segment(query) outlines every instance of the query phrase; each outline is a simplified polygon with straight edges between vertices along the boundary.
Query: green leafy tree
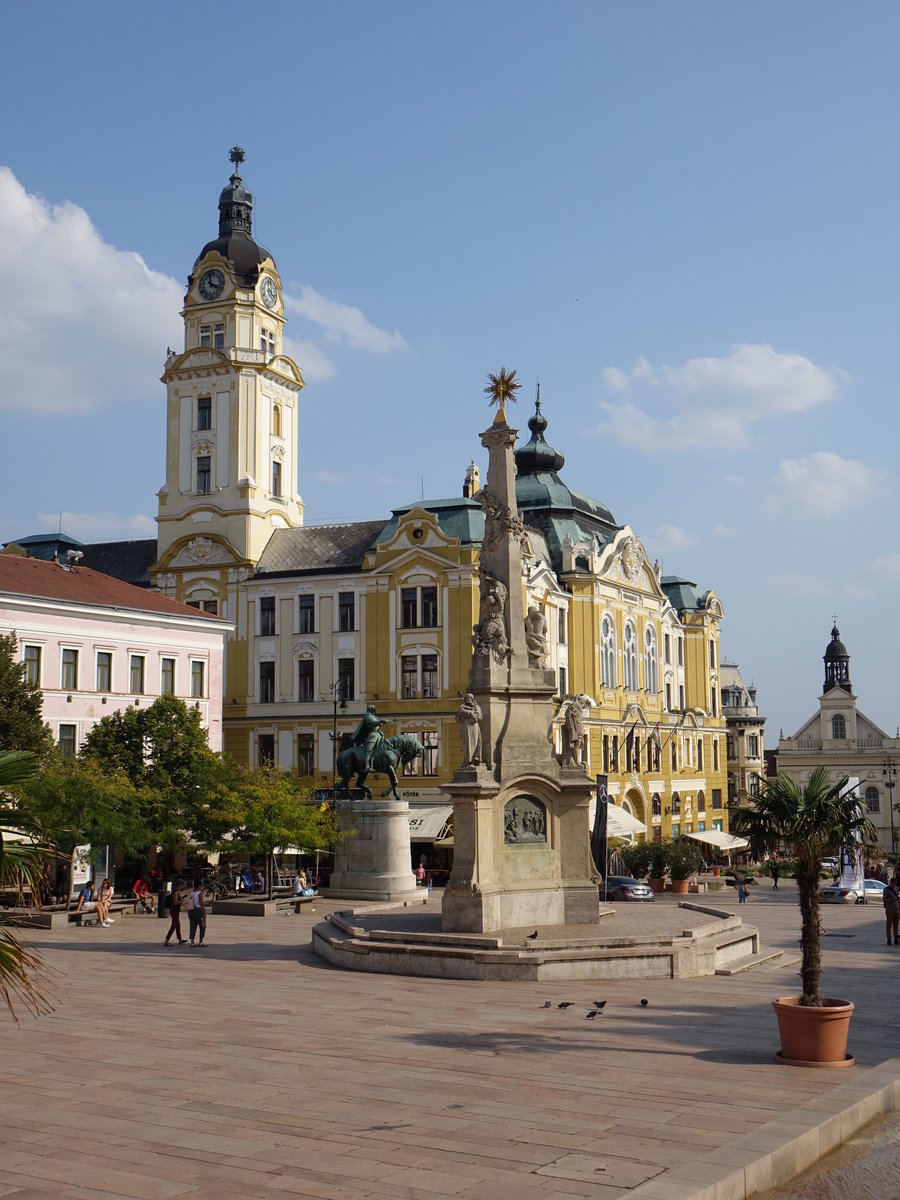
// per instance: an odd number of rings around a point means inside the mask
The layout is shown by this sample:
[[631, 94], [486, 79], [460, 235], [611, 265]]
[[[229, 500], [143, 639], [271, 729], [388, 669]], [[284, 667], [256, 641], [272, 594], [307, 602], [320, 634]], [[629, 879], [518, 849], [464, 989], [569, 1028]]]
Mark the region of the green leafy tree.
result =
[[801, 914], [801, 970], [802, 988], [801, 1007], [821, 1007], [821, 923], [819, 903], [819, 869], [822, 858], [838, 853], [843, 845], [874, 843], [877, 836], [855, 793], [847, 790], [848, 778], [832, 781], [827, 768], [819, 767], [804, 787], [781, 773], [772, 781], [760, 778], [760, 794], [749, 808], [740, 808], [731, 817], [731, 831], [747, 838], [752, 853], [759, 859], [768, 851], [775, 852], [781, 844], [789, 844], [796, 863], [795, 875]]
[[[37, 894], [43, 848], [37, 839], [37, 825], [25, 809], [12, 803], [7, 790], [26, 781], [37, 769], [38, 759], [34, 753], [23, 751], [0, 752], [0, 884], [17, 886], [25, 883]], [[41, 988], [42, 978], [46, 979], [48, 972], [39, 955], [22, 944], [8, 928], [6, 918], [0, 915], [0, 997], [6, 1004], [13, 1018], [17, 1019], [14, 1005], [17, 1000], [35, 1015], [51, 1011], [52, 1006]], [[25, 842], [8, 836], [12, 833], [31, 832], [35, 840]]]
[[198, 824], [210, 795], [220, 784], [222, 771], [220, 759], [210, 749], [199, 711], [170, 695], [163, 695], [147, 708], [129, 707], [98, 722], [85, 739], [81, 754], [83, 761], [105, 773], [122, 772], [139, 792], [142, 818], [150, 840], [170, 848], [179, 843], [186, 832]]
[[40, 759], [46, 757], [53, 747], [53, 739], [49, 726], [44, 723], [42, 717], [43, 694], [39, 686], [28, 681], [25, 675], [25, 665], [17, 660], [18, 643], [14, 632], [9, 635], [0, 635], [0, 745], [9, 750], [33, 751]]
[[249, 768], [229, 760], [224, 765], [219, 785], [209, 793], [209, 802], [193, 829], [194, 837], [209, 848], [229, 852], [239, 848], [249, 853], [265, 855], [267, 896], [271, 896], [273, 854], [278, 847], [298, 846], [312, 849], [330, 847], [336, 839], [334, 818], [327, 806], [314, 801], [312, 789], [289, 773], [269, 767]]

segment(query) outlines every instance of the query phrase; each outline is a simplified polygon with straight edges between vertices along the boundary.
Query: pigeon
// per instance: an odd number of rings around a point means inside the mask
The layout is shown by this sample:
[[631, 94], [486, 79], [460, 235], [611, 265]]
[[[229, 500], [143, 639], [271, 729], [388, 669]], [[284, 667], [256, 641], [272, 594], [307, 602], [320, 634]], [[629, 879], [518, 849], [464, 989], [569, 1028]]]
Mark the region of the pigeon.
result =
[[594, 1000], [592, 1002], [595, 1008], [602, 1010], [606, 1006], [607, 1002], [606, 1000]]
[[647, 1007], [649, 1003], [650, 1002], [646, 999], [641, 999], [640, 1003], [642, 1007]]
[[526, 940], [532, 940], [537, 939], [538, 935], [538, 931], [537, 929], [532, 933], [526, 936]]
[[586, 1014], [586, 1019], [593, 1019], [600, 1015], [601, 1015], [601, 1009], [593, 1009]]
[[541, 1007], [545, 1009], [553, 1007], [552, 1006], [552, 1001], [547, 1000], [544, 1003]]
[[574, 1002], [561, 1002], [556, 1006], [560, 1009], [566, 1009], [572, 1006], [576, 1003]]

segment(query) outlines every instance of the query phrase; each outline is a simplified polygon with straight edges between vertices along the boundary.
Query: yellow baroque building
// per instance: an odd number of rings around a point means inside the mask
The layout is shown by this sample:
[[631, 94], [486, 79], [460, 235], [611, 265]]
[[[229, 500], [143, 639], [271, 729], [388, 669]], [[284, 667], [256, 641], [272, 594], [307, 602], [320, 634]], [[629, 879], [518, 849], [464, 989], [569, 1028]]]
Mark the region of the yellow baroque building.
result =
[[[224, 750], [244, 762], [271, 762], [331, 787], [336, 744], [356, 727], [368, 703], [374, 705], [388, 733], [412, 732], [426, 749], [403, 780], [405, 795], [419, 809], [446, 813], [445, 785], [463, 760], [456, 713], [467, 686], [473, 628], [479, 617], [478, 566], [484, 523], [478, 468], [470, 464], [457, 497], [420, 503], [362, 523], [305, 525], [297, 478], [302, 371], [282, 350], [283, 294], [275, 260], [252, 237], [252, 197], [238, 174], [244, 153], [232, 150], [233, 173], [219, 200], [219, 234], [203, 248], [191, 271], [184, 303], [185, 347], [166, 360], [167, 416], [166, 482], [159, 492], [159, 534], [149, 578], [161, 592], [235, 622], [227, 649], [223, 720]], [[560, 751], [563, 712], [573, 696], [589, 698], [584, 755], [590, 774], [607, 776], [610, 795], [659, 838], [726, 828], [725, 724], [718, 701], [720, 601], [684, 579], [660, 576], [633, 531], [600, 503], [570, 489], [560, 477], [565, 458], [546, 441], [540, 397], [528, 423], [531, 437], [516, 451], [518, 506], [527, 530], [522, 583], [526, 612], [533, 609], [558, 681], [558, 709], [547, 735]]]

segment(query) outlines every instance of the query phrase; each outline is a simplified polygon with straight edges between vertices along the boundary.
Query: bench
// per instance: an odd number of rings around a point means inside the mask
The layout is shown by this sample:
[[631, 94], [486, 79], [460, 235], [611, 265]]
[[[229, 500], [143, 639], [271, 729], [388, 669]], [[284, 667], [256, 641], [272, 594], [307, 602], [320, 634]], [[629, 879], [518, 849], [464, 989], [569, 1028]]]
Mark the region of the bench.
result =
[[310, 896], [292, 895], [289, 899], [293, 907], [295, 914], [301, 914], [304, 904], [311, 904], [321, 898], [317, 892]]
[[[71, 909], [68, 915], [70, 922], [82, 927], [93, 924], [99, 925], [99, 915], [96, 907], [86, 911], [77, 912]], [[130, 910], [136, 912], [138, 902], [133, 898], [118, 898], [111, 900], [109, 906], [109, 913], [126, 913]]]

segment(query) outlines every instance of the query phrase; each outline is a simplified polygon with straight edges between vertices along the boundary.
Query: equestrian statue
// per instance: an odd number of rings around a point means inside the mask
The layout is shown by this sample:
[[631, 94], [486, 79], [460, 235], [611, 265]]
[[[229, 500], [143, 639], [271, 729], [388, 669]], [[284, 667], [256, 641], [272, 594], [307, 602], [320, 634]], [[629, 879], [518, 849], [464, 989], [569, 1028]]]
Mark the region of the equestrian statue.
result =
[[386, 774], [391, 784], [381, 793], [382, 797], [393, 795], [395, 799], [400, 800], [396, 769], [413, 761], [424, 754], [424, 745], [408, 733], [385, 738], [380, 728], [382, 723], [375, 713], [374, 706], [369, 706], [357, 729], [352, 736], [352, 745], [338, 754], [336, 763], [343, 794], [349, 798], [350, 778], [356, 773], [356, 786], [363, 791], [367, 799], [371, 799], [373, 794], [364, 782], [370, 772]]

